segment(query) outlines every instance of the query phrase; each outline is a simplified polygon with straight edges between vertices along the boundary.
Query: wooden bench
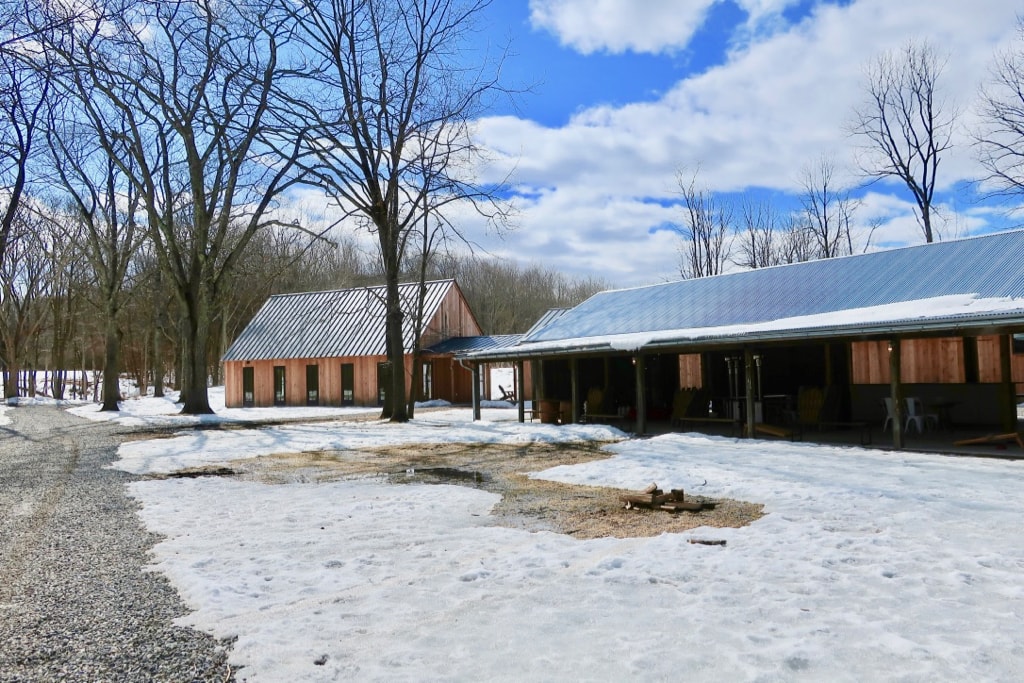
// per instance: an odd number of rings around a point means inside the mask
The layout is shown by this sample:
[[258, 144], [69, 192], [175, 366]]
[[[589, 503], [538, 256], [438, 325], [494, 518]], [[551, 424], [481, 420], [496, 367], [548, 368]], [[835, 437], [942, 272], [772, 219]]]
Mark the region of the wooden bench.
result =
[[955, 446], [981, 445], [992, 444], [1001, 445], [1010, 443], [1014, 443], [1024, 450], [1024, 441], [1019, 433], [1015, 432], [1001, 434], [994, 434], [981, 437], [959, 440], [954, 442]]
[[625, 415], [615, 414], [600, 414], [584, 413], [581, 419], [583, 423], [608, 422], [616, 422], [625, 420]]
[[755, 423], [754, 429], [755, 434], [763, 434], [794, 440], [801, 434], [796, 430], [765, 423]]

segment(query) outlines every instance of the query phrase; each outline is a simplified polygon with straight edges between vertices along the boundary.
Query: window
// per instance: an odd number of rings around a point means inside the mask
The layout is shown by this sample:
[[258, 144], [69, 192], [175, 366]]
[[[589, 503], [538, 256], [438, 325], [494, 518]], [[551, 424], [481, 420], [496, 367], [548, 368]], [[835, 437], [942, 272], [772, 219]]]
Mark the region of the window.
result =
[[306, 365], [306, 388], [307, 398], [306, 403], [311, 406], [315, 406], [319, 404], [319, 394], [318, 365]]
[[390, 376], [390, 362], [378, 363], [377, 369], [378, 391], [378, 405], [384, 405], [386, 398], [386, 391]]
[[243, 367], [243, 375], [242, 379], [243, 387], [243, 407], [254, 407], [254, 368], [250, 366], [251, 367]]
[[432, 363], [428, 362], [424, 362], [422, 365], [422, 385], [421, 400], [428, 401], [433, 399], [433, 395], [432, 388], [433, 384], [432, 367]]
[[286, 378], [284, 366], [274, 366], [274, 405], [285, 405], [286, 401]]
[[1012, 334], [1012, 350], [1014, 354], [1024, 354], [1024, 334]]
[[342, 405], [347, 406], [354, 405], [354, 364], [344, 362], [341, 366]]

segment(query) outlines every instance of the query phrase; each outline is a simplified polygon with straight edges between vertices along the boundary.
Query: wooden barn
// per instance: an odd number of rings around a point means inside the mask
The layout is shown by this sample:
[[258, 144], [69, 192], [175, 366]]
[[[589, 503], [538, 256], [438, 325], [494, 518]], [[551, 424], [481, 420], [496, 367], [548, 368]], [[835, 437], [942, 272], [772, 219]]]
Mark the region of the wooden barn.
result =
[[558, 410], [557, 420], [616, 419], [643, 434], [649, 421], [663, 421], [677, 428], [730, 425], [747, 434], [788, 435], [801, 428], [848, 427], [891, 432], [894, 445], [901, 447], [905, 433], [956, 427], [980, 433], [1017, 430], [1017, 405], [1024, 390], [1024, 232], [1013, 231], [966, 239], [600, 293], [532, 330], [513, 346], [464, 355], [467, 363], [503, 361], [534, 364], [538, 409]]
[[[384, 287], [373, 287], [271, 296], [223, 356], [227, 407], [271, 406], [373, 406], [382, 404], [389, 366], [386, 357]], [[453, 338], [479, 339], [482, 331], [455, 280], [427, 282], [420, 347], [425, 349], [423, 378], [418, 389], [419, 400], [443, 399], [453, 403], [469, 403], [472, 396], [472, 374], [449, 353], [428, 351], [432, 347]], [[419, 282], [399, 285], [405, 314], [406, 386], [411, 384], [415, 312], [418, 306]]]

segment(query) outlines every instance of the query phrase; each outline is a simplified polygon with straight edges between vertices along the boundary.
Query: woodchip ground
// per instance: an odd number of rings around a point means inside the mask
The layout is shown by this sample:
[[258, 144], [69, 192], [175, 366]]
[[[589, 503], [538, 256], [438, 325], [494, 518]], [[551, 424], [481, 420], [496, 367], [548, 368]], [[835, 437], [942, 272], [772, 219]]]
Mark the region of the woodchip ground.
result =
[[700, 495], [699, 490], [685, 492], [689, 500], [715, 503], [713, 508], [694, 513], [643, 509], [626, 509], [618, 496], [633, 492], [620, 489], [566, 484], [532, 478], [528, 475], [559, 465], [570, 465], [611, 457], [599, 444], [573, 443], [569, 444], [433, 444], [350, 451], [330, 451], [282, 454], [234, 461], [223, 466], [186, 470], [169, 476], [230, 476], [267, 483], [309, 482], [314, 483], [359, 478], [382, 478], [398, 486], [413, 483], [449, 484], [471, 486], [501, 495], [491, 514], [495, 524], [532, 531], [550, 531], [584, 539], [604, 537], [642, 537], [685, 532], [698, 527], [743, 527], [763, 516], [763, 504], [726, 499], [713, 499]]

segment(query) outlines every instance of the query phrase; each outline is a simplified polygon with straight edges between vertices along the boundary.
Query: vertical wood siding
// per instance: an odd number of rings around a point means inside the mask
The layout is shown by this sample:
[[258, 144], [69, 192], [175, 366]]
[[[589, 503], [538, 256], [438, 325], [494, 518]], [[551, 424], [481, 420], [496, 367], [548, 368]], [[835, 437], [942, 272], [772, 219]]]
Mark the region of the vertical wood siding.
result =
[[[378, 406], [377, 365], [387, 360], [385, 356], [358, 356], [353, 357], [254, 360], [250, 361], [224, 361], [226, 406], [231, 407], [242, 407], [242, 368], [248, 366], [254, 367], [254, 401], [256, 406], [272, 406], [274, 402], [273, 369], [276, 365], [285, 367], [286, 383], [286, 406], [306, 406], [306, 365], [319, 366], [319, 405], [341, 406], [341, 364], [350, 362], [354, 367], [354, 403], [358, 406]], [[481, 331], [460, 290], [452, 286], [423, 331], [421, 346], [428, 347], [450, 337], [480, 335]], [[431, 358], [434, 364], [434, 397], [454, 402], [462, 403], [471, 401], [472, 375], [448, 356]], [[410, 355], [405, 358], [406, 386], [409, 387], [412, 377], [412, 361]], [[373, 329], [366, 334], [379, 332]]]
[[679, 387], [703, 387], [701, 368], [701, 354], [679, 354]]
[[[902, 381], [909, 384], [918, 383], [964, 383], [966, 376], [964, 357], [964, 344], [961, 338], [905, 339], [902, 344]], [[888, 341], [872, 341], [868, 342], [855, 342], [851, 343], [853, 363], [852, 380], [854, 384], [888, 384], [890, 379], [888, 360]], [[996, 336], [977, 337], [978, 355], [978, 380], [982, 383], [1000, 382], [998, 340]], [[1024, 384], [1024, 354], [1014, 354], [1012, 358], [1013, 376], [1015, 382]]]
[[[354, 372], [354, 404], [358, 406], [378, 406], [377, 365], [387, 359], [382, 356], [365, 357], [273, 360], [245, 362], [239, 361], [225, 361], [225, 398], [227, 407], [242, 407], [242, 368], [248, 366], [254, 368], [254, 402], [257, 407], [274, 406], [273, 372], [275, 366], [285, 366], [286, 382], [286, 406], [306, 406], [306, 365], [319, 366], [319, 406], [340, 406], [342, 401], [341, 370], [342, 363], [352, 363]], [[456, 403], [468, 403], [471, 399], [472, 375], [448, 356], [430, 358], [434, 368], [434, 397]], [[408, 357], [405, 364], [406, 386], [410, 386], [412, 375], [412, 359]]]

